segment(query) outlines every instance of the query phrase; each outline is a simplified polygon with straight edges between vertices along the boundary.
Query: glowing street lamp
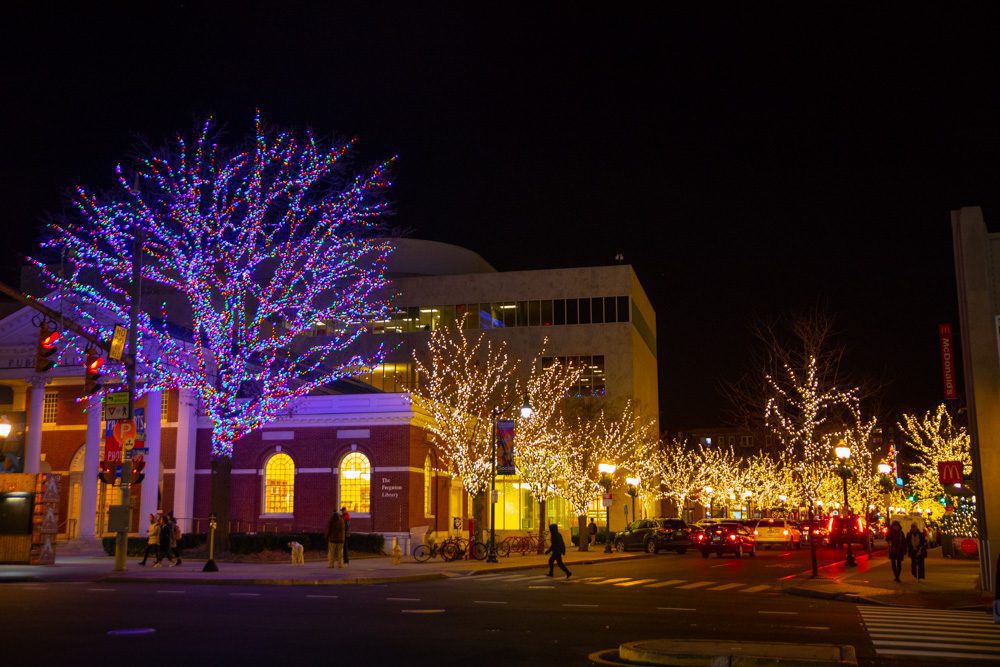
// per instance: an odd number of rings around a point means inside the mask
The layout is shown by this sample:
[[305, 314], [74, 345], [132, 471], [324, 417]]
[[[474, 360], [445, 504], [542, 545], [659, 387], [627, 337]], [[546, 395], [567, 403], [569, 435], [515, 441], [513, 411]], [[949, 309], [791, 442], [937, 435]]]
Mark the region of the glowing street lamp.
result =
[[[500, 434], [500, 417], [505, 410], [497, 406], [493, 411], [495, 431], [491, 440], [491, 487], [490, 528], [490, 538], [487, 550], [486, 562], [493, 563], [498, 563], [495, 529], [495, 520], [497, 497], [495, 486], [496, 470], [496, 447]], [[520, 410], [521, 417], [526, 419], [531, 417], [533, 410], [526, 394]], [[513, 407], [512, 403], [508, 408]]]
[[[598, 466], [598, 471], [601, 475], [600, 485], [604, 488], [606, 494], [610, 494], [612, 483], [612, 477], [617, 470], [617, 465], [609, 463], [600, 463]], [[606, 541], [604, 553], [612, 553], [612, 548], [610, 534], [610, 517], [611, 507], [610, 498], [606, 501]]]
[[[852, 474], [848, 464], [851, 454], [850, 448], [841, 440], [840, 445], [835, 448], [835, 453], [840, 462], [837, 472], [843, 481], [844, 511], [842, 514], [844, 518], [850, 520], [850, 512], [848, 496], [847, 480]], [[850, 567], [856, 566], [856, 561], [852, 549], [852, 544], [848, 537], [847, 548], [847, 552], [845, 560], [845, 566]]]
[[2, 415], [4, 416], [0, 416], [0, 438], [7, 438], [12, 430], [12, 426], [9, 420], [6, 415]]

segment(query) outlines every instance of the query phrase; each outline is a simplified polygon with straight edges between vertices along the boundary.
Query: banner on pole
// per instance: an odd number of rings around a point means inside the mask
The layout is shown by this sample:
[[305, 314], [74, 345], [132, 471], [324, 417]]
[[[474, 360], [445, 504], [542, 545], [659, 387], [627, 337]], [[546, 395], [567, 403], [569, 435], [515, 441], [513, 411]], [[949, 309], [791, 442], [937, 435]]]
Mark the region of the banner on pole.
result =
[[954, 356], [953, 341], [951, 325], [947, 323], [939, 324], [940, 349], [943, 379], [944, 397], [947, 400], [954, 400], [958, 398], [954, 369]]
[[497, 474], [506, 475], [511, 475], [515, 474], [514, 444], [514, 428], [515, 422], [512, 420], [498, 420], [497, 437]]

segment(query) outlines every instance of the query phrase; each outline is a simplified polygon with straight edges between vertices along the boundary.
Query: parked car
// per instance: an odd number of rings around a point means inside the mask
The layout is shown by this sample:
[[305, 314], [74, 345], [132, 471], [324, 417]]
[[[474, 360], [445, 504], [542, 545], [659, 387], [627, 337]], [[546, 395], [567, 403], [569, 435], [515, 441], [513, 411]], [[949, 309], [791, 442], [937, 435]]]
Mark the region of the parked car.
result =
[[654, 553], [672, 550], [683, 555], [691, 545], [691, 530], [683, 519], [677, 518], [656, 519], [659, 525], [654, 534]]
[[826, 540], [828, 536], [828, 521], [821, 519], [799, 521], [799, 526], [804, 542], [809, 543], [815, 539], [817, 544], [821, 546]]
[[858, 545], [863, 548], [867, 548], [871, 536], [862, 516], [854, 516], [831, 516], [828, 521], [828, 545], [835, 548], [840, 548], [849, 543]]
[[744, 554], [748, 554], [753, 558], [756, 554], [756, 544], [753, 533], [750, 529], [735, 523], [720, 523], [705, 529], [704, 533], [699, 533], [696, 537], [697, 546], [701, 552], [703, 558], [708, 558], [710, 554], [714, 552], [720, 557], [725, 553], [733, 553], [737, 558], [741, 558]]
[[640, 519], [629, 524], [615, 536], [615, 551], [627, 551], [631, 549], [641, 549], [647, 553], [656, 553], [656, 536], [658, 531], [667, 519]]
[[757, 544], [769, 547], [776, 544], [785, 545], [789, 548], [801, 548], [802, 540], [802, 534], [798, 527], [790, 520], [769, 518], [758, 521], [754, 528], [754, 535]]

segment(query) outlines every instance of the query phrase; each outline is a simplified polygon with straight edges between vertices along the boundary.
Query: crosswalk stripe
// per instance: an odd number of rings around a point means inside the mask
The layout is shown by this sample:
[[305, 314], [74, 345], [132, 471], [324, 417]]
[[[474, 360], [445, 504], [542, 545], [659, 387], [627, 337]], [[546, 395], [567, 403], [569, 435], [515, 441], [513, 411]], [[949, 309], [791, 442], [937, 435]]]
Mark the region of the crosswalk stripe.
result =
[[615, 584], [615, 586], [624, 587], [634, 586], [656, 581], [655, 579], [641, 579], [625, 582]]
[[691, 589], [700, 588], [712, 585], [718, 582], [710, 581], [700, 581], [676, 587], [679, 589]]
[[593, 585], [600, 585], [611, 584], [624, 581], [627, 581], [631, 579], [630, 577], [622, 577], [618, 578], [612, 578], [601, 581], [592, 581], [586, 583]]
[[706, 589], [710, 591], [721, 591], [728, 590], [739, 587], [745, 585], [741, 583], [730, 583]]
[[512, 575], [512, 576], [499, 577], [496, 581], [504, 581], [511, 582], [515, 581], [531, 579], [535, 578], [535, 575]]
[[537, 575], [539, 576], [530, 577], [526, 579], [521, 580], [525, 582], [543, 580], [547, 579], [551, 579], [552, 578], [546, 575]]
[[661, 588], [671, 586], [677, 584], [686, 582], [688, 580], [681, 580], [673, 579], [650, 584], [643, 587], [648, 588]]
[[744, 593], [752, 593], [759, 592], [770, 589], [772, 587], [769, 585], [759, 585], [740, 590], [739, 592]]
[[991, 616], [984, 613], [962, 611], [913, 609], [900, 607], [890, 608], [874, 608], [859, 606], [858, 610], [877, 656], [909, 656], [931, 658], [957, 658], [1000, 661], [1000, 627], [993, 625]]

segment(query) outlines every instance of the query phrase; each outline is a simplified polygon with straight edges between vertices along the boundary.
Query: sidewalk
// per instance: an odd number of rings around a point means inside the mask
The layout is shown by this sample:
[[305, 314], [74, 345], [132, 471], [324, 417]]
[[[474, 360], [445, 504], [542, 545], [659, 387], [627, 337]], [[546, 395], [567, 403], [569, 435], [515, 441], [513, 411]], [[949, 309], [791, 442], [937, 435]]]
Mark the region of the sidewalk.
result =
[[[482, 561], [443, 562], [439, 558], [422, 564], [406, 558], [396, 567], [389, 557], [356, 558], [344, 569], [328, 569], [324, 561], [308, 561], [303, 565], [294, 566], [289, 563], [239, 563], [217, 562], [219, 572], [202, 572], [205, 561], [184, 559], [181, 566], [154, 568], [148, 564], [144, 567], [138, 565], [138, 559], [130, 558], [125, 572], [113, 572], [113, 559], [109, 557], [58, 557], [55, 566], [0, 565], [0, 583], [22, 582], [96, 581], [122, 583], [154, 583], [236, 585], [311, 585], [372, 584], [440, 579], [491, 573], [532, 569], [542, 573], [546, 570], [548, 557], [536, 555], [523, 556], [512, 555], [493, 565]], [[623, 554], [619, 553], [606, 554], [600, 551], [586, 553], [570, 552], [563, 560], [569, 566], [650, 557], [644, 553]]]
[[910, 575], [909, 560], [905, 560], [900, 584], [894, 581], [889, 561], [884, 551], [876, 551], [870, 560], [863, 552], [857, 555], [857, 568], [846, 568], [842, 561], [820, 569], [820, 576], [814, 579], [808, 571], [788, 578], [784, 583], [784, 591], [791, 594], [848, 601], [863, 601], [875, 604], [945, 609], [954, 608], [975, 608], [992, 609], [993, 596], [979, 589], [979, 562], [975, 560], [958, 560], [943, 557], [938, 547], [930, 551], [926, 563], [927, 578], [919, 583]]

